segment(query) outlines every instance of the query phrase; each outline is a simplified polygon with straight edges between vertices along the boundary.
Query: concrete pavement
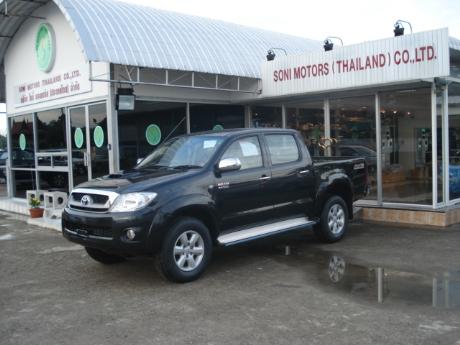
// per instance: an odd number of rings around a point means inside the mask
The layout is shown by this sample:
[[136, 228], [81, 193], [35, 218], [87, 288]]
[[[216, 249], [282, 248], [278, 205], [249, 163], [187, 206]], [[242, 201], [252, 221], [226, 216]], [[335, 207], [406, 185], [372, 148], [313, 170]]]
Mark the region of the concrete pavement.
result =
[[[216, 251], [211, 265], [201, 280], [187, 284], [174, 284], [164, 281], [154, 268], [153, 260], [146, 258], [133, 259], [119, 265], [105, 266], [91, 260], [82, 248], [66, 241], [58, 232], [32, 226], [5, 213], [0, 218], [0, 344], [202, 344], [460, 344], [460, 253], [460, 226], [442, 230], [402, 228], [356, 223], [351, 226], [348, 236], [338, 244], [322, 245], [307, 231], [234, 248]], [[285, 244], [290, 244], [291, 255], [285, 255]]]

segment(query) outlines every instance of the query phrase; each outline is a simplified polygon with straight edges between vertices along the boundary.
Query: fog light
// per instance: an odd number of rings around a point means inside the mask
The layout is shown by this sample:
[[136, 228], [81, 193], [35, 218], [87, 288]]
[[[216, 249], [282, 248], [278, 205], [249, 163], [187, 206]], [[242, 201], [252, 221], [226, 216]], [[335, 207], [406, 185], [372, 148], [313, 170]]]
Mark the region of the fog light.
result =
[[133, 240], [135, 238], [136, 234], [134, 230], [132, 229], [130, 229], [126, 231], [126, 235], [128, 239], [129, 240]]

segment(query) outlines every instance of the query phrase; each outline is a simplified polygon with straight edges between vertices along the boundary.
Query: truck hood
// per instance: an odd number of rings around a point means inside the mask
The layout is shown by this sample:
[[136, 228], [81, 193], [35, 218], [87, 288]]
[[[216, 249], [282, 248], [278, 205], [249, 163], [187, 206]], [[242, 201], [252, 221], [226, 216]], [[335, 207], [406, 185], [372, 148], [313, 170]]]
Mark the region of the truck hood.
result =
[[120, 193], [147, 191], [160, 185], [166, 183], [170, 183], [176, 180], [192, 174], [196, 174], [200, 170], [194, 169], [132, 169], [130, 170], [126, 170], [116, 174], [110, 174], [81, 184], [75, 187], [77, 188], [98, 189], [114, 191]]

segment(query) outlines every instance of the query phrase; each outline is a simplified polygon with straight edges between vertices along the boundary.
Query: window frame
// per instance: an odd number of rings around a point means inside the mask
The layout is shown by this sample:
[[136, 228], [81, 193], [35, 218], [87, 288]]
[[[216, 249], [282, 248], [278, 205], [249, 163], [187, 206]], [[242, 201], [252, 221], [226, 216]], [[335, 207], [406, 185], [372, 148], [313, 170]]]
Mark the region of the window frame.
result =
[[262, 160], [262, 165], [258, 167], [254, 167], [246, 169], [241, 169], [234, 171], [224, 172], [223, 174], [237, 173], [244, 172], [248, 172], [255, 171], [259, 169], [266, 169], [267, 167], [268, 159], [266, 155], [265, 148], [261, 136], [255, 133], [247, 135], [239, 136], [230, 141], [226, 144], [222, 146], [221, 151], [218, 155], [217, 164], [218, 165], [224, 155], [227, 151], [231, 145], [240, 140], [253, 137], [257, 139], [259, 146], [260, 153]]
[[[298, 141], [297, 135], [294, 133], [287, 133], [281, 132], [283, 133], [264, 133], [263, 136], [265, 147], [268, 162], [270, 163], [270, 166], [275, 167], [294, 164], [301, 162], [303, 158], [303, 153]], [[275, 163], [273, 163], [269, 147], [268, 141], [266, 137], [269, 136], [281, 136], [279, 135], [290, 136], [293, 138], [298, 151], [298, 159], [296, 160], [280, 163], [273, 164]]]

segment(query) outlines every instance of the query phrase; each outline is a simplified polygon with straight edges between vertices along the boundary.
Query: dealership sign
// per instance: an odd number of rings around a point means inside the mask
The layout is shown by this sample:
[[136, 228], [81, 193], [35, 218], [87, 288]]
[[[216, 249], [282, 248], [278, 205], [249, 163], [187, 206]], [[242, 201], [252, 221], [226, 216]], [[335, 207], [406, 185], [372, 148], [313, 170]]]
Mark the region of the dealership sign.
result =
[[352, 88], [356, 87], [425, 79], [449, 75], [449, 57], [448, 34], [447, 28], [433, 31], [425, 32], [343, 47], [336, 47], [331, 51], [326, 52], [322, 51], [279, 57], [272, 61], [265, 61], [262, 67], [262, 76], [263, 96], [278, 96], [311, 92]]
[[86, 92], [91, 91], [91, 83], [89, 80], [88, 75], [84, 75], [80, 69], [75, 69], [70, 71], [57, 73], [50, 73], [43, 79], [22, 83], [14, 87], [15, 93], [15, 99], [16, 107], [24, 106], [37, 103], [74, 95]]

